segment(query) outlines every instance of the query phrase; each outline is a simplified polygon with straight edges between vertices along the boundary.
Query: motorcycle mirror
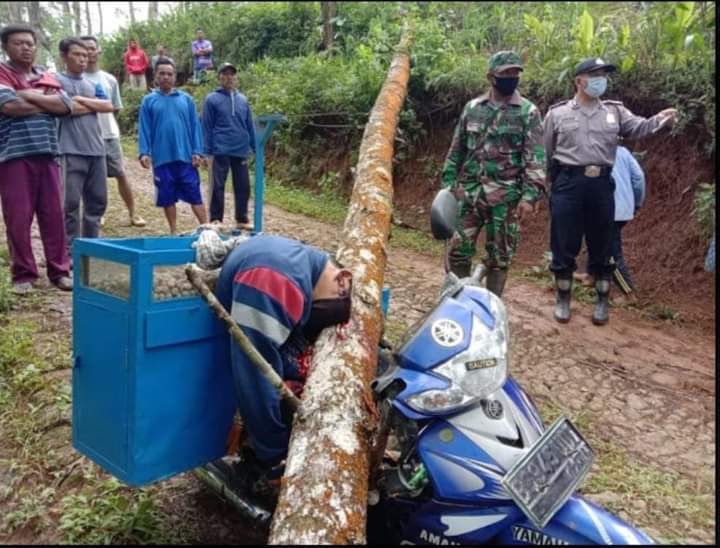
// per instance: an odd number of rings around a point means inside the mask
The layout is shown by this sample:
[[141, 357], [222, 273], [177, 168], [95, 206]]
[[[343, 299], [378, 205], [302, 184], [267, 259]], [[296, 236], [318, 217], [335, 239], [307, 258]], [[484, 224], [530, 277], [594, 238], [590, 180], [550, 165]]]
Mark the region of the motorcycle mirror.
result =
[[458, 201], [448, 188], [439, 191], [433, 201], [431, 208], [431, 230], [434, 238], [440, 240], [445, 240], [449, 239], [453, 236], [458, 210]]

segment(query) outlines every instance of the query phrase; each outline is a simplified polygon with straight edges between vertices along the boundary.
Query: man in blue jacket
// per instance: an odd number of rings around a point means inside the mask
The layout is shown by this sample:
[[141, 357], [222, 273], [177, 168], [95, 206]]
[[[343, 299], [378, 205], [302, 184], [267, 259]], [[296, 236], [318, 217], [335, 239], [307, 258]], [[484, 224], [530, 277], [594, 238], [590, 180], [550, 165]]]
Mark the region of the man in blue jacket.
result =
[[207, 96], [204, 104], [202, 122], [204, 133], [205, 153], [213, 157], [211, 170], [210, 221], [218, 221], [222, 223], [224, 214], [224, 192], [228, 171], [231, 170], [234, 195], [236, 228], [249, 228], [248, 211], [249, 186], [248, 157], [250, 150], [255, 151], [255, 130], [250, 107], [247, 98], [236, 90], [236, 69], [231, 63], [225, 63], [219, 68], [218, 75], [221, 86]]
[[143, 98], [140, 108], [138, 134], [140, 163], [145, 169], [149, 169], [152, 163], [154, 180], [156, 188], [156, 206], [163, 207], [172, 235], [176, 233], [176, 203], [180, 199], [190, 204], [199, 224], [207, 223], [207, 216], [200, 190], [200, 180], [197, 167], [203, 160], [203, 148], [201, 128], [193, 100], [189, 95], [174, 88], [176, 76], [174, 64], [168, 59], [159, 59], [156, 66], [156, 80], [157, 88]]
[[[239, 325], [255, 347], [284, 380], [304, 380], [297, 359], [309, 343], [313, 344], [323, 328], [347, 322], [350, 318], [352, 273], [338, 265], [323, 251], [295, 240], [277, 236], [257, 235], [233, 249], [224, 262], [215, 290], [218, 299]], [[283, 408], [279, 395], [233, 339], [230, 339], [231, 357], [239, 410], [253, 448], [256, 462], [267, 480], [282, 474], [281, 462], [286, 456], [290, 431], [289, 411]]]
[[630, 151], [623, 146], [618, 146], [614, 165], [612, 171], [612, 175], [616, 186], [614, 194], [615, 208], [615, 214], [611, 244], [611, 254], [616, 267], [613, 273], [614, 279], [619, 288], [628, 295], [636, 289], [629, 270], [624, 258], [622, 239], [622, 231], [626, 224], [633, 219], [638, 210], [642, 207], [645, 197], [645, 176], [641, 167]]

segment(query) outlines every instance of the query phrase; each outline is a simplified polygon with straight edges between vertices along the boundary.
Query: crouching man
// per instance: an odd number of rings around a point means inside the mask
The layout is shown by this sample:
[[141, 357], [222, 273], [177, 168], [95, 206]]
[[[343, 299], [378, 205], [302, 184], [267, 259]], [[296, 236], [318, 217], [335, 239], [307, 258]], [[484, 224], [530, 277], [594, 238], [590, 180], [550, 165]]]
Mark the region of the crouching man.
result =
[[[284, 380], [303, 381], [305, 377], [296, 359], [309, 344], [313, 344], [324, 328], [348, 322], [351, 310], [351, 272], [339, 266], [323, 251], [297, 241], [277, 236], [257, 235], [232, 250], [224, 261], [215, 292], [218, 299], [235, 320], [258, 351]], [[281, 476], [289, 442], [291, 414], [281, 401], [280, 396], [234, 340], [230, 338], [230, 353], [239, 409], [254, 453], [253, 457], [260, 470], [261, 481], [272, 482]]]

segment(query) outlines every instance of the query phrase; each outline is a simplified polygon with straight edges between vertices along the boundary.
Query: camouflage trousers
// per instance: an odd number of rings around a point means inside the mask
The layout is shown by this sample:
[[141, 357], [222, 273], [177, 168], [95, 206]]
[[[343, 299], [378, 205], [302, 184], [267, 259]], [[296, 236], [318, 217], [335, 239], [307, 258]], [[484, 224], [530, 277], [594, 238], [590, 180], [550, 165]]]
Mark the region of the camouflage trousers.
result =
[[473, 203], [466, 198], [461, 203], [457, 220], [455, 233], [450, 242], [447, 257], [450, 270], [456, 273], [469, 271], [472, 260], [476, 252], [476, 243], [483, 226], [486, 232], [486, 256], [483, 261], [488, 268], [508, 269], [519, 242], [519, 225], [516, 213], [517, 201], [489, 206], [480, 201]]

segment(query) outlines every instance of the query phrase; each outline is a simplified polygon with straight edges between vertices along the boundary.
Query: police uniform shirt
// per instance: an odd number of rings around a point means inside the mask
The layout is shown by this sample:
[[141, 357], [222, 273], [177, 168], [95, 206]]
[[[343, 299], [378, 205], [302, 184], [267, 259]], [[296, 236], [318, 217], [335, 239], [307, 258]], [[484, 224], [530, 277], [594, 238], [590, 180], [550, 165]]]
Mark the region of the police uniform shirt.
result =
[[545, 117], [544, 124], [544, 143], [548, 167], [553, 159], [563, 165], [580, 166], [594, 165], [613, 166], [619, 137], [620, 136], [630, 139], [638, 139], [651, 134], [661, 127], [665, 118], [658, 114], [650, 118], [635, 115], [620, 102], [611, 100], [597, 101], [589, 106], [581, 106], [576, 97], [570, 100], [552, 106]]

